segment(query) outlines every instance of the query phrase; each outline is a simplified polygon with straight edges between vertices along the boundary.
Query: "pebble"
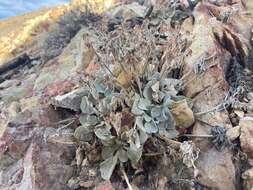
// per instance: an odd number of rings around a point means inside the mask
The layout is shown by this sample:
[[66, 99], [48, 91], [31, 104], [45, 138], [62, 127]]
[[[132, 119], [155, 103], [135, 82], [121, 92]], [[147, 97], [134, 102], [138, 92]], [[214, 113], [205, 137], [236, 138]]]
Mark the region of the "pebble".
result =
[[226, 133], [227, 137], [232, 141], [233, 141], [240, 136], [241, 131], [241, 127], [239, 126], [235, 126], [235, 127], [228, 129], [228, 131]]

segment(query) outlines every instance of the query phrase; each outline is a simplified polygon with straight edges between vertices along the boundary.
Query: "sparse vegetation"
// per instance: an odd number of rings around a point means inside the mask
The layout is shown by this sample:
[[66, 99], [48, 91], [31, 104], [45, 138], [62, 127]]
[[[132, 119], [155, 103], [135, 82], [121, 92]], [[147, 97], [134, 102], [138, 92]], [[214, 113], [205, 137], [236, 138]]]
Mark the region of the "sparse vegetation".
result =
[[[131, 163], [131, 168], [136, 170], [141, 169], [140, 163], [144, 162], [144, 155], [158, 155], [170, 154], [167, 150], [165, 142], [174, 143], [178, 146], [181, 143], [171, 140], [179, 137], [179, 131], [191, 126], [194, 121], [194, 117], [191, 110], [192, 104], [191, 100], [182, 95], [184, 87], [182, 80], [171, 77], [179, 75], [172, 74], [182, 66], [183, 62], [179, 59], [178, 63], [170, 64], [168, 58], [176, 57], [185, 42], [178, 35], [177, 41], [170, 42], [164, 40], [164, 36], [159, 33], [156, 28], [152, 28], [146, 23], [140, 26], [132, 27], [123, 22], [119, 28], [106, 35], [104, 31], [97, 31], [98, 38], [103, 39], [101, 46], [97, 47], [91, 44], [96, 52], [97, 58], [97, 63], [100, 67], [95, 76], [95, 80], [84, 79], [84, 84], [89, 91], [89, 95], [83, 97], [80, 105], [82, 113], [80, 119], [81, 126], [76, 129], [74, 135], [80, 144], [87, 142], [91, 145], [95, 143], [97, 147], [102, 147], [100, 168], [101, 176], [108, 181], [117, 165], [119, 165], [122, 171]], [[162, 50], [159, 43], [166, 43], [171, 47]], [[197, 155], [191, 162], [193, 168]], [[156, 147], [155, 143], [161, 144], [158, 149], [152, 147]], [[162, 65], [158, 64], [161, 60], [165, 63]], [[182, 153], [180, 160], [184, 157]], [[185, 155], [189, 153], [184, 152]]]
[[43, 45], [43, 49], [45, 50], [44, 56], [44, 60], [46, 61], [55, 57], [58, 56], [70, 41], [77, 33], [82, 27], [88, 27], [93, 23], [97, 21], [101, 18], [98, 14], [94, 13], [93, 13], [88, 9], [84, 9], [81, 7], [76, 7], [62, 15], [56, 23], [56, 24], [52, 26], [49, 33], [48, 33]]

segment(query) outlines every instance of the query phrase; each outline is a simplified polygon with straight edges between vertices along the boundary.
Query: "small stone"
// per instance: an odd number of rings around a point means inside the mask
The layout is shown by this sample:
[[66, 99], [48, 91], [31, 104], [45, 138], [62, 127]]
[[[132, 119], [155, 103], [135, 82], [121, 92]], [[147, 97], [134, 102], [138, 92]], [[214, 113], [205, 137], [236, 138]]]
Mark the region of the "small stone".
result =
[[186, 100], [181, 100], [183, 101], [179, 101], [174, 104], [172, 110], [171, 108], [171, 112], [173, 116], [176, 123], [176, 127], [180, 129], [186, 129], [190, 127], [195, 121], [194, 115], [192, 110], [191, 109], [188, 105]]
[[35, 60], [31, 62], [31, 66], [32, 64], [33, 66], [41, 64], [42, 61], [39, 60]]
[[79, 111], [80, 109], [81, 100], [83, 96], [87, 95], [88, 91], [86, 89], [82, 88], [78, 89], [76, 89], [68, 93], [63, 95], [59, 95], [53, 98], [51, 102], [51, 104], [57, 107], [59, 107], [69, 109], [75, 111]]
[[134, 185], [139, 186], [144, 182], [145, 179], [145, 176], [143, 175], [139, 175], [137, 176], [132, 180], [132, 184], [136, 184]]
[[244, 116], [244, 112], [240, 110], [235, 110], [234, 112], [238, 117], [243, 118]]
[[89, 188], [93, 186], [94, 186], [94, 181], [90, 180], [89, 181], [85, 181], [84, 183], [84, 181], [80, 181], [79, 184], [80, 186], [85, 188]]
[[253, 117], [245, 117], [241, 119], [239, 125], [243, 128], [244, 127], [248, 127], [249, 126], [253, 127]]
[[240, 126], [238, 126], [228, 129], [228, 131], [226, 133], [227, 137], [232, 141], [233, 141], [240, 136], [241, 128]]
[[248, 162], [250, 166], [253, 166], [253, 159], [248, 158]]
[[239, 125], [241, 128], [240, 142], [243, 153], [244, 152], [248, 154], [249, 158], [253, 158], [253, 117], [245, 117], [241, 119]]
[[253, 168], [247, 170], [242, 174], [241, 178], [242, 176], [243, 182], [243, 186], [245, 190], [252, 190], [253, 186]]
[[92, 169], [91, 169], [88, 171], [88, 175], [91, 177], [95, 177], [97, 174], [96, 170]]

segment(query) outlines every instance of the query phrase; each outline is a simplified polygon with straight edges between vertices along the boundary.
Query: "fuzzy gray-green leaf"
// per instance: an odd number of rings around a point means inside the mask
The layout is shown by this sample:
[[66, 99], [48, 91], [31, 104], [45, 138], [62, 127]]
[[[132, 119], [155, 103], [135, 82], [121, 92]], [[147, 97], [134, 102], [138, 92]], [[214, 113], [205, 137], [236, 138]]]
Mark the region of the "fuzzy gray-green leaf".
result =
[[134, 101], [131, 112], [135, 115], [141, 115], [145, 112], [138, 107], [138, 106], [140, 98], [139, 95], [136, 95]]
[[148, 134], [157, 133], [158, 132], [158, 128], [156, 124], [153, 122], [146, 122], [144, 126], [145, 130]]
[[110, 105], [112, 98], [111, 96], [106, 96], [106, 97], [99, 101], [98, 106], [97, 108], [99, 109], [97, 110], [103, 114], [107, 114], [110, 109]]
[[104, 180], [110, 180], [110, 178], [117, 164], [118, 157], [117, 153], [115, 156], [110, 157], [103, 161], [100, 165], [100, 169], [101, 175]]
[[91, 114], [95, 113], [95, 111], [91, 102], [90, 103], [87, 96], [84, 96], [82, 99], [80, 106], [80, 108], [82, 112], [82, 113], [87, 114]]
[[78, 127], [76, 130], [75, 128], [74, 136], [77, 140], [82, 141], [87, 141], [85, 142], [92, 140], [93, 135], [91, 131], [86, 127], [82, 126]]
[[152, 118], [153, 117], [151, 117], [147, 114], [145, 112], [144, 116], [144, 120], [147, 122], [151, 122]]
[[95, 133], [98, 138], [103, 141], [109, 141], [114, 138], [111, 134], [111, 133], [108, 129], [104, 127], [100, 127], [100, 128], [95, 129]]
[[164, 97], [163, 104], [163, 106], [170, 108], [172, 108], [175, 102], [176, 101], [172, 100], [171, 96], [167, 95]]
[[139, 133], [140, 143], [141, 145], [145, 145], [144, 144], [147, 140], [149, 136], [148, 135], [144, 130], [140, 129], [139, 128]]
[[120, 148], [122, 149], [118, 150], [118, 156], [119, 160], [123, 163], [128, 161], [128, 154], [127, 153], [124, 149]]
[[95, 88], [95, 90], [99, 93], [100, 93], [104, 94], [106, 89], [106, 87], [102, 84], [97, 81], [96, 80], [93, 84]]
[[142, 147], [138, 148], [137, 148], [135, 144], [131, 143], [130, 142], [130, 146], [127, 150], [127, 154], [129, 159], [131, 160], [132, 164], [136, 164], [140, 159], [142, 155]]
[[147, 99], [141, 98], [140, 97], [138, 104], [138, 108], [142, 110], [147, 110], [145, 111], [149, 110], [149, 109], [151, 105], [151, 101]]
[[114, 146], [109, 146], [103, 147], [102, 151], [101, 155], [102, 153], [102, 157], [104, 160], [108, 158], [113, 156], [115, 152], [118, 148], [118, 146], [116, 145], [112, 145]]
[[167, 121], [169, 122], [173, 120], [173, 117], [170, 111], [167, 107], [163, 107], [162, 110], [161, 115], [155, 119], [157, 119], [157, 121], [162, 122], [166, 122], [164, 121], [168, 122]]
[[154, 83], [154, 81], [149, 81], [144, 88], [143, 93], [143, 97], [144, 95], [145, 99], [147, 99], [151, 101], [152, 99], [152, 88], [151, 87]]
[[81, 115], [79, 119], [79, 120], [82, 125], [82, 126], [87, 127], [96, 125], [99, 121], [98, 117], [94, 115]]
[[159, 135], [163, 136], [167, 138], [172, 139], [178, 137], [179, 133], [174, 127], [170, 126], [169, 130], [168, 128], [167, 128], [165, 123], [161, 123], [160, 125], [159, 123]]
[[151, 116], [152, 118], [156, 118], [160, 116], [162, 112], [162, 107], [160, 106], [154, 106], [151, 110]]
[[143, 128], [143, 117], [141, 116], [137, 116], [136, 119], [136, 125], [141, 128]]

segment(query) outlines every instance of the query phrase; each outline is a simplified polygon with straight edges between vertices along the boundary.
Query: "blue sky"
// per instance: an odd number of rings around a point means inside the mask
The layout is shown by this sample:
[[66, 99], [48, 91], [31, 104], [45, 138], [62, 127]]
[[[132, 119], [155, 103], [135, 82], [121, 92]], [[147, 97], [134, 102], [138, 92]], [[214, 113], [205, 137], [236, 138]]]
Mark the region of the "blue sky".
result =
[[35, 10], [41, 7], [46, 6], [50, 6], [68, 2], [70, 0], [0, 0], [0, 19], [9, 17]]

